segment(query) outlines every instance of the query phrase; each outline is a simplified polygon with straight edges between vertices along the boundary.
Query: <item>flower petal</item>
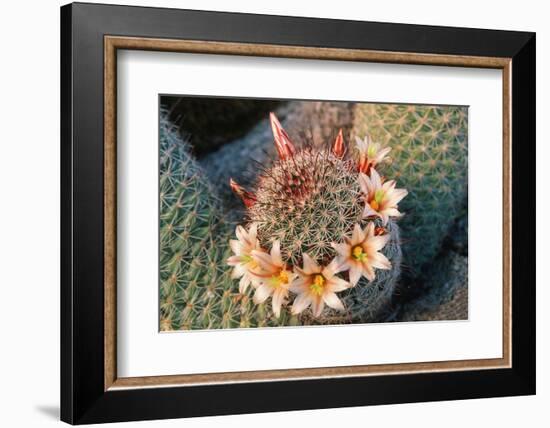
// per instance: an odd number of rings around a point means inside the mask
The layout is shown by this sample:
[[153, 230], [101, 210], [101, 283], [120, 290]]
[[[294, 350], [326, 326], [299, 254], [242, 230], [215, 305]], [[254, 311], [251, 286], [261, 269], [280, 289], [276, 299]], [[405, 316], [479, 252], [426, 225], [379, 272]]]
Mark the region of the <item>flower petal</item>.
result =
[[272, 263], [277, 266], [283, 266], [283, 263], [281, 255], [280, 246], [280, 242], [281, 241], [277, 240], [273, 242], [273, 243], [271, 251], [271, 255]]
[[352, 287], [354, 287], [362, 276], [362, 270], [359, 266], [355, 265], [354, 265], [350, 267], [349, 274], [350, 280], [349, 282]]
[[362, 229], [360, 225], [356, 223], [354, 227], [354, 229], [352, 233], [352, 238], [351, 238], [353, 246], [354, 245], [356, 245], [362, 242], [365, 238], [365, 236]]
[[341, 278], [335, 276], [328, 282], [330, 290], [332, 290], [332, 292], [339, 292], [347, 289], [350, 288], [350, 284], [348, 282]]
[[295, 298], [292, 308], [292, 314], [296, 314], [295, 315], [300, 313], [308, 307], [311, 303], [311, 298], [308, 294], [304, 293], [299, 295]]
[[237, 240], [230, 240], [230, 246], [235, 255], [240, 255], [245, 252], [244, 249], [244, 248], [241, 242]]
[[283, 303], [286, 296], [286, 291], [282, 289], [279, 289], [274, 292], [272, 300], [272, 305], [273, 311], [277, 318], [281, 317], [280, 316], [281, 307]]
[[373, 269], [370, 263], [368, 262], [364, 263], [363, 264], [363, 273], [369, 281], [373, 281], [375, 278], [375, 274]]
[[293, 293], [300, 294], [306, 291], [308, 286], [308, 284], [306, 278], [299, 277], [292, 282], [290, 284], [289, 288]]
[[395, 208], [387, 208], [383, 210], [381, 212], [390, 217], [400, 217], [402, 214]]
[[370, 238], [365, 242], [365, 246], [367, 250], [369, 253], [380, 250], [380, 249], [384, 248], [390, 239], [391, 236], [388, 234], [385, 235], [373, 236]]
[[362, 240], [365, 241], [365, 239], [369, 239], [374, 236], [375, 232], [375, 227], [374, 222], [369, 222], [365, 228], [365, 238]]
[[377, 171], [373, 168], [371, 168], [370, 175], [370, 177], [372, 185], [376, 190], [381, 188], [382, 186], [381, 178]]
[[250, 241], [254, 243], [254, 245], [257, 241], [257, 232], [258, 224], [255, 222], [251, 224], [248, 234]]
[[246, 291], [251, 282], [251, 279], [249, 275], [248, 274], [244, 274], [246, 275], [243, 275], [239, 283], [239, 292], [240, 294], [244, 294]]
[[344, 272], [349, 270], [353, 264], [353, 263], [349, 258], [349, 256], [345, 258], [343, 257], [337, 257], [339, 265], [339, 272]]
[[365, 152], [367, 149], [366, 142], [360, 138], [356, 136], [355, 135], [356, 146], [359, 152]]
[[366, 202], [362, 216], [362, 218], [366, 218], [375, 216], [377, 217], [381, 216], [380, 215], [377, 211], [373, 210], [371, 206], [367, 203]]
[[327, 279], [331, 279], [337, 273], [342, 271], [345, 267], [342, 266], [343, 264], [340, 257], [334, 257], [331, 262], [321, 270], [322, 275]]
[[330, 307], [339, 311], [343, 311], [345, 310], [344, 306], [342, 302], [337, 296], [336, 294], [332, 292], [327, 292], [329, 293], [324, 293], [323, 298], [324, 302]]
[[359, 173], [358, 180], [360, 187], [361, 190], [367, 197], [370, 193], [371, 185], [370, 180], [367, 175], [363, 173]]
[[379, 151], [376, 157], [376, 162], [379, 163], [383, 161], [383, 160], [391, 150], [391, 148], [390, 147], [386, 147]]
[[270, 286], [264, 283], [257, 288], [253, 298], [254, 303], [256, 304], [260, 304], [264, 302], [271, 294], [273, 290]]
[[306, 253], [304, 253], [303, 256], [303, 272], [309, 275], [320, 272], [321, 270], [320, 266]]
[[369, 256], [369, 260], [372, 266], [378, 269], [388, 270], [391, 269], [391, 263], [384, 254], [377, 252]]
[[396, 185], [396, 184], [395, 180], [388, 180], [390, 181], [386, 181], [382, 186], [383, 192], [384, 190], [384, 195], [386, 198], [393, 192]]
[[241, 277], [247, 273], [246, 267], [244, 265], [240, 264], [236, 265], [235, 265], [231, 274], [231, 278], [234, 279], [240, 278]]
[[250, 239], [249, 235], [245, 228], [243, 226], [239, 225], [236, 229], [236, 235], [239, 241], [244, 245], [250, 247], [252, 247], [253, 243]]
[[313, 298], [311, 302], [313, 314], [315, 317], [319, 317], [321, 314], [323, 310], [324, 306], [324, 302], [322, 298]]
[[268, 272], [272, 272], [275, 268], [274, 264], [273, 264], [271, 256], [268, 254], [258, 250], [253, 250], [251, 254], [253, 258], [260, 266], [260, 268]]
[[331, 243], [331, 246], [344, 258], [348, 258], [351, 253], [351, 247], [348, 245], [344, 243]]
[[240, 264], [242, 263], [241, 256], [236, 255], [229, 257], [227, 260], [227, 264], [231, 266], [235, 266]]

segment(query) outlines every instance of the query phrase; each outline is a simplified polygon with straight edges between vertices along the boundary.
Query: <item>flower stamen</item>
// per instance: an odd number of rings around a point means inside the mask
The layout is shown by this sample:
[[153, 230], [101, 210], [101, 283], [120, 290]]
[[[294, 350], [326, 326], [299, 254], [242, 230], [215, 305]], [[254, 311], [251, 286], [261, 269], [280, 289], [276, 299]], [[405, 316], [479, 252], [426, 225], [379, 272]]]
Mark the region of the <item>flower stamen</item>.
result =
[[320, 296], [323, 294], [325, 282], [326, 282], [325, 278], [320, 274], [316, 274], [312, 283], [310, 286], [310, 289], [312, 293], [318, 296]]
[[365, 253], [362, 247], [363, 246], [358, 245], [352, 248], [352, 256], [357, 260], [362, 262], [363, 261], [367, 259], [368, 257], [367, 253]]
[[290, 272], [285, 269], [283, 269], [277, 274], [279, 275], [274, 275], [271, 277], [271, 281], [274, 288], [278, 287], [282, 285], [286, 285], [288, 284], [290, 279], [289, 274]]
[[379, 203], [375, 200], [377, 199], [372, 199], [369, 204], [372, 209], [376, 211], [380, 210], [379, 209]]
[[279, 279], [280, 283], [287, 284], [289, 283], [289, 273], [287, 270], [283, 269], [280, 273], [279, 275]]

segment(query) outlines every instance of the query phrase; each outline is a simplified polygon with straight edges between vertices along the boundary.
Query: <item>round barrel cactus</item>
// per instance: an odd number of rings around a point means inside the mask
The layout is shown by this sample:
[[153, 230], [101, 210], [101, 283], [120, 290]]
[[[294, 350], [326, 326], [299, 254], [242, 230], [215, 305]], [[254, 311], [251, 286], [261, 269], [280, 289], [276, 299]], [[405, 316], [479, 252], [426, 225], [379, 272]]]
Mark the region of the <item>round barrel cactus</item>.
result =
[[410, 195], [402, 201], [401, 209], [407, 214], [400, 223], [403, 236], [403, 271], [410, 276], [417, 276], [439, 251], [442, 243], [455, 219], [463, 209], [467, 194], [468, 126], [466, 107], [453, 106], [406, 105], [390, 104], [356, 104], [354, 111], [354, 125], [352, 133], [357, 136], [369, 135], [373, 140], [391, 147], [390, 160], [384, 167], [385, 174], [395, 178], [408, 189]]
[[237, 228], [237, 240], [232, 241], [233, 256], [228, 260], [243, 292], [250, 286], [255, 289], [253, 301], [259, 305], [271, 300], [271, 308], [276, 317], [289, 313], [296, 316], [298, 324], [317, 324], [374, 321], [390, 300], [400, 272], [401, 253], [398, 227], [393, 218], [398, 217], [397, 204], [406, 194], [405, 189], [396, 189], [394, 180], [383, 180], [374, 168], [375, 160], [364, 169], [359, 159], [347, 155], [342, 131], [338, 133], [332, 146], [321, 148], [310, 145], [297, 149], [273, 113], [270, 119], [278, 159], [266, 167], [261, 168], [254, 187], [249, 191], [231, 179], [231, 188], [242, 200], [246, 209], [246, 222]]
[[[276, 158], [276, 153], [269, 119], [266, 118], [253, 127], [246, 135], [222, 146], [219, 150], [200, 159], [200, 163], [223, 201], [226, 209], [225, 214], [236, 220], [242, 216], [240, 212], [241, 204], [236, 200], [227, 184], [230, 177], [245, 186], [254, 186], [258, 173], [258, 168], [269, 167]], [[294, 140], [304, 140], [317, 146], [326, 146], [327, 141], [333, 141], [339, 129], [342, 129], [344, 139], [349, 140], [352, 124], [352, 103], [334, 102], [312, 102], [292, 101], [279, 107], [275, 112], [286, 130], [292, 135]]]

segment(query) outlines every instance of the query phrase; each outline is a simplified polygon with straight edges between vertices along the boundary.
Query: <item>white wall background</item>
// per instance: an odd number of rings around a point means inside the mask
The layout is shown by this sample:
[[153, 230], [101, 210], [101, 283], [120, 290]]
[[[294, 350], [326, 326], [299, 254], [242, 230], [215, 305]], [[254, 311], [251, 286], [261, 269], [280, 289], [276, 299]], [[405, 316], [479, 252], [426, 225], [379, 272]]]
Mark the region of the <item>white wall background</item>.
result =
[[[58, 0], [36, 1], [3, 2], [0, 8], [1, 55], [0, 78], [0, 187], [3, 202], [0, 211], [0, 420], [5, 427], [38, 427], [58, 425], [59, 387], [59, 72], [59, 6], [64, 3]], [[239, 0], [180, 0], [119, 1], [127, 4], [379, 21], [537, 31], [537, 81], [538, 199], [537, 215], [538, 313], [538, 395], [534, 397], [509, 398], [326, 410], [150, 422], [139, 423], [143, 426], [231, 427], [332, 426], [351, 424], [358, 426], [457, 427], [478, 426], [484, 424], [501, 427], [530, 426], [547, 426], [550, 419], [545, 405], [550, 404], [550, 370], [548, 363], [550, 352], [549, 316], [544, 303], [550, 300], [550, 274], [542, 270], [550, 255], [544, 238], [550, 238], [548, 222], [543, 221], [550, 208], [546, 184], [550, 182], [550, 170], [543, 160], [550, 158], [549, 131], [543, 126], [550, 111], [543, 98], [549, 95], [549, 74], [550, 30], [547, 23], [548, 12], [540, 0], [496, 1], [463, 0], [456, 2], [394, 0], [390, 2], [359, 2], [355, 0], [332, 2], [281, 0], [266, 2]]]

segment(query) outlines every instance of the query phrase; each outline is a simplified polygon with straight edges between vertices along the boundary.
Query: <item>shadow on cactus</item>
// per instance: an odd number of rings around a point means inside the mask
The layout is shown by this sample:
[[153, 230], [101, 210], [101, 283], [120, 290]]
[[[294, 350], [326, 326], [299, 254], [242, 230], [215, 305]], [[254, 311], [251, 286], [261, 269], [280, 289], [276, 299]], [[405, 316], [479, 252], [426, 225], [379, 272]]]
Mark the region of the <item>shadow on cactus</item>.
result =
[[332, 145], [322, 148], [306, 145], [298, 149], [275, 116], [271, 113], [270, 121], [278, 159], [268, 167], [258, 166], [259, 174], [254, 188], [248, 190], [231, 180], [229, 185], [242, 200], [246, 208], [246, 218], [236, 229], [236, 239], [229, 241], [234, 254], [226, 261], [233, 268], [232, 275], [239, 283], [239, 291], [245, 294], [250, 287], [254, 289], [253, 302], [259, 305], [269, 302], [275, 316], [296, 316], [299, 324], [325, 324], [376, 321], [384, 307], [388, 306], [400, 273], [401, 253], [398, 227], [395, 220], [401, 216], [397, 205], [407, 194], [406, 189], [398, 189], [395, 181], [382, 178], [376, 169], [383, 162], [388, 151], [367, 139], [357, 141], [357, 150], [347, 151], [341, 130]]

